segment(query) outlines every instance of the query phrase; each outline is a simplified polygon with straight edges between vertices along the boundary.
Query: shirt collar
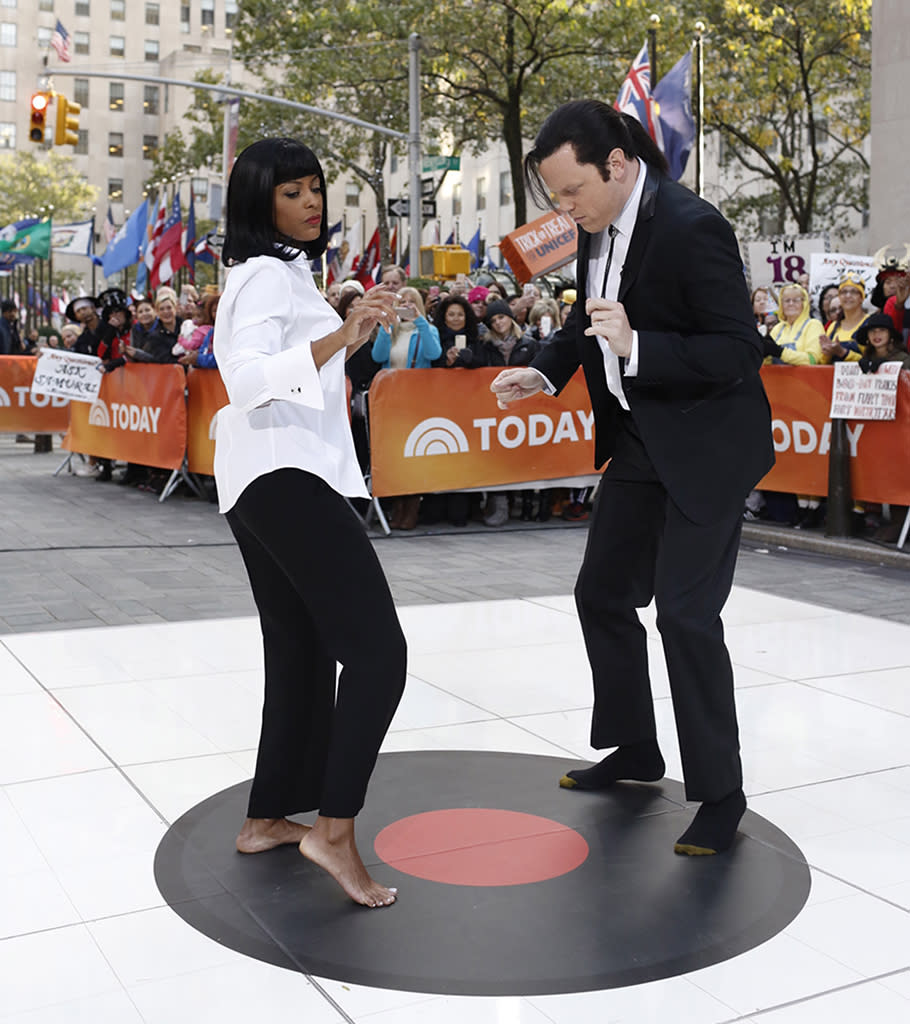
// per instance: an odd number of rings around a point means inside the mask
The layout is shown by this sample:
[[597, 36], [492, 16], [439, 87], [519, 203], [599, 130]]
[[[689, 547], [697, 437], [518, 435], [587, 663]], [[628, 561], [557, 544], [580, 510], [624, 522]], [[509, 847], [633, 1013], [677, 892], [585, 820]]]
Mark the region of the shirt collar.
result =
[[647, 173], [647, 167], [644, 161], [638, 157], [639, 170], [635, 185], [627, 201], [619, 215], [614, 222], [614, 226], [620, 234], [626, 237], [630, 237], [634, 229]]

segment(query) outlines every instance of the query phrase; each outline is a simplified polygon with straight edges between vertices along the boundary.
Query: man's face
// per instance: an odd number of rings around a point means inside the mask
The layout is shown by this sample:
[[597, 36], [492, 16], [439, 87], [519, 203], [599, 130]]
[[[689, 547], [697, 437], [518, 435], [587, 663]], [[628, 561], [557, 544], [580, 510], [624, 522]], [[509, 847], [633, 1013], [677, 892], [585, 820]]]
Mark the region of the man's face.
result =
[[84, 324], [89, 323], [95, 319], [96, 315], [95, 307], [90, 303], [84, 303], [77, 306], [74, 311], [74, 315], [77, 322]]
[[637, 164], [627, 160], [621, 149], [614, 149], [609, 155], [606, 162], [610, 180], [605, 181], [597, 165], [578, 163], [573, 145], [567, 143], [540, 162], [540, 173], [559, 212], [566, 214], [591, 234], [602, 231], [618, 218], [634, 186], [638, 171]]
[[381, 283], [390, 285], [397, 290], [399, 290], [406, 285], [406, 280], [403, 274], [398, 269], [388, 270], [383, 272], [381, 278]]
[[2, 316], [5, 320], [12, 322], [17, 319], [17, 311], [14, 309], [3, 311]]

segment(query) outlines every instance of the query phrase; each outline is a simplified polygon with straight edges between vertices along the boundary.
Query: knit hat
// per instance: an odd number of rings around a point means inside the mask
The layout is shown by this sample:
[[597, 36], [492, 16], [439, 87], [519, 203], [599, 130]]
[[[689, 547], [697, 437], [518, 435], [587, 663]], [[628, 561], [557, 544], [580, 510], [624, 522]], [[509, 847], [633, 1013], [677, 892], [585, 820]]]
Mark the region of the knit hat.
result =
[[504, 315], [513, 320], [513, 314], [511, 309], [507, 303], [501, 299], [497, 299], [487, 304], [485, 318], [485, 322], [489, 325], [494, 317], [498, 315]]
[[490, 293], [489, 289], [481, 285], [477, 285], [468, 292], [467, 299], [469, 303], [482, 302], [486, 302]]
[[853, 287], [860, 291], [862, 299], [865, 300], [865, 287], [863, 281], [858, 277], [847, 275], [838, 285], [838, 291], [848, 287]]
[[80, 295], [70, 301], [65, 310], [65, 315], [67, 319], [76, 322], [75, 310], [77, 305], [88, 303], [97, 308], [97, 300], [94, 296], [84, 295]]
[[877, 313], [869, 316], [854, 333], [853, 337], [855, 341], [861, 345], [867, 345], [869, 330], [876, 328], [885, 328], [889, 330], [892, 343], [899, 346], [902, 344], [902, 335], [897, 330], [890, 316], [883, 313]]

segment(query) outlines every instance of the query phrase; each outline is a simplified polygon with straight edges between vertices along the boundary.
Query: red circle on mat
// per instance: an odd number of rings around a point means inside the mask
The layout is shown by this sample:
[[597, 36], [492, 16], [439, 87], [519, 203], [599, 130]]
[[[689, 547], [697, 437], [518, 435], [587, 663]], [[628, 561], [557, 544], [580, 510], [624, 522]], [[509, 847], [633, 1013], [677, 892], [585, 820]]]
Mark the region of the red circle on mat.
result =
[[374, 849], [382, 860], [402, 873], [440, 883], [474, 886], [505, 886], [540, 882], [566, 874], [581, 865], [588, 856], [589, 845], [577, 831], [551, 819], [515, 811], [481, 808], [456, 808], [422, 813], [401, 819], [385, 827], [375, 839]]

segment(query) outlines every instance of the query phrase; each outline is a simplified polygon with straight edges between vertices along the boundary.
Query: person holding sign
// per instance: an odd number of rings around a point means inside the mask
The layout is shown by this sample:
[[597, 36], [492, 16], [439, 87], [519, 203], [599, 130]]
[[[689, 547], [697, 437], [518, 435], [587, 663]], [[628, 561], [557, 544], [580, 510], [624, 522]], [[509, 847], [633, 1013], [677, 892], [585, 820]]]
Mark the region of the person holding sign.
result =
[[719, 616], [731, 588], [746, 494], [773, 464], [770, 411], [759, 374], [762, 356], [734, 231], [715, 208], [668, 178], [665, 158], [637, 121], [598, 101], [575, 101], [558, 108], [544, 123], [524, 164], [528, 186], [541, 205], [548, 201], [573, 218], [578, 228], [578, 299], [565, 325], [526, 369], [504, 369], [490, 385], [501, 407], [541, 391], [558, 393], [582, 365], [595, 415], [595, 465], [606, 463], [575, 594], [594, 682], [592, 746], [616, 750], [591, 768], [568, 772], [559, 782], [566, 789], [603, 790], [623, 780], [657, 781], [666, 769], [657, 740], [647, 661], [647, 637], [635, 611], [655, 598], [673, 699], [687, 798], [702, 805], [674, 848], [680, 854], [715, 854], [730, 848], [745, 809], [732, 671]]
[[[247, 818], [235, 842], [240, 853], [260, 853], [286, 843], [298, 844], [301, 853], [329, 873], [353, 901], [373, 908], [394, 904], [396, 892], [371, 878], [356, 847], [354, 827], [379, 750], [404, 688], [407, 648], [387, 583], [361, 521], [343, 496], [369, 497], [356, 458], [348, 419], [344, 358], [362, 346], [378, 323], [390, 330], [395, 324], [396, 292], [381, 284], [359, 299], [344, 322], [316, 288], [309, 263], [324, 253], [328, 236], [324, 175], [315, 153], [295, 139], [273, 138], [253, 143], [238, 156], [229, 181], [223, 260], [230, 268], [215, 323], [214, 350], [230, 403], [217, 414], [214, 469], [220, 504], [241, 551], [260, 616], [265, 652], [265, 700], [260, 741]], [[289, 820], [286, 816], [319, 810], [312, 828]], [[336, 694], [336, 664], [342, 665]]]

